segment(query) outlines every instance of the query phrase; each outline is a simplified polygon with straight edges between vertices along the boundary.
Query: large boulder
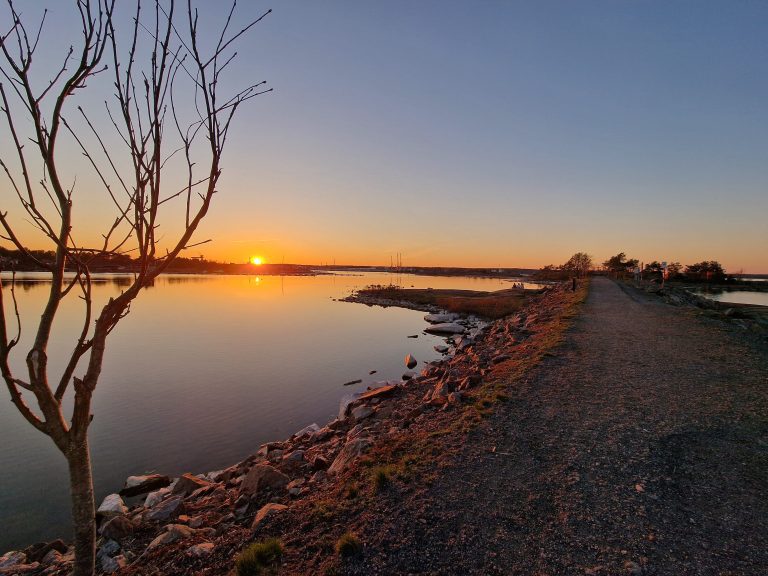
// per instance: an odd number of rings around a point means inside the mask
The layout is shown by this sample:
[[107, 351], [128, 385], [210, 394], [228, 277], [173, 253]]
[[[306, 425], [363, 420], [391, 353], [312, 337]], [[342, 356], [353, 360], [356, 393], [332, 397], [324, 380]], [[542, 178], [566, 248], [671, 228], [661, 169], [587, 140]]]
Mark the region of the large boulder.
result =
[[373, 409], [368, 406], [364, 405], [359, 405], [351, 411], [352, 418], [357, 422], [369, 417], [374, 413]]
[[205, 488], [210, 487], [211, 483], [198, 478], [191, 474], [186, 473], [179, 478], [172, 490], [172, 494], [188, 495], [201, 488]]
[[125, 497], [132, 497], [151, 492], [170, 485], [171, 479], [167, 476], [156, 474], [151, 475], [135, 476], [129, 476], [126, 481], [124, 488], [120, 490], [119, 495]]
[[162, 501], [165, 497], [171, 493], [171, 489], [167, 487], [155, 491], [148, 494], [145, 500], [144, 505], [145, 508], [150, 509]]
[[260, 464], [253, 467], [243, 479], [240, 490], [240, 494], [254, 494], [263, 489], [270, 489], [277, 490], [284, 489], [291, 479], [287, 476], [275, 468], [267, 464]]
[[351, 393], [343, 396], [340, 401], [338, 420], [344, 420], [348, 414], [351, 405], [355, 402], [361, 397], [362, 393]]
[[440, 314], [432, 313], [424, 316], [424, 320], [432, 324], [450, 323], [454, 321], [458, 318], [457, 314], [450, 313]]
[[121, 497], [117, 494], [111, 494], [106, 496], [96, 511], [97, 516], [104, 517], [113, 517], [119, 515], [125, 515], [128, 511], [128, 510]]
[[463, 334], [467, 328], [459, 324], [455, 323], [441, 323], [439, 324], [435, 324], [425, 329], [425, 332], [433, 334]]
[[308, 426], [300, 430], [293, 435], [294, 439], [299, 439], [305, 436], [311, 435], [320, 431], [320, 427], [315, 423], [313, 423]]
[[174, 496], [158, 504], [145, 515], [146, 520], [154, 522], [164, 522], [176, 517], [185, 512], [185, 508], [182, 496]]
[[133, 534], [137, 527], [135, 523], [132, 520], [125, 516], [116, 516], [108, 521], [99, 528], [99, 533], [104, 537], [116, 541], [120, 541]]
[[361, 401], [368, 400], [374, 398], [380, 398], [390, 396], [396, 393], [399, 389], [396, 384], [388, 384], [372, 389], [361, 394], [356, 400]]
[[371, 443], [367, 438], [358, 438], [350, 439], [344, 446], [328, 469], [328, 474], [337, 474], [343, 471], [347, 468], [370, 447]]

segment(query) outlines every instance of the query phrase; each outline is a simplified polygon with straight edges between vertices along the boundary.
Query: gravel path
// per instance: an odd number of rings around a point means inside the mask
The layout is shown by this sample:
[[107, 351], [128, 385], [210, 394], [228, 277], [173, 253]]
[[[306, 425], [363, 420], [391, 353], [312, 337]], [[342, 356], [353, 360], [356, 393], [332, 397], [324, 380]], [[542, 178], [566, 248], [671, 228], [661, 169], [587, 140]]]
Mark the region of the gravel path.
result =
[[360, 534], [367, 547], [363, 558], [344, 567], [344, 574], [516, 574], [547, 575], [596, 574], [743, 575], [768, 573], [768, 351], [727, 325], [699, 316], [695, 310], [671, 307], [604, 278], [594, 278], [586, 304], [562, 346], [523, 382], [513, 386], [488, 427], [473, 432], [466, 442], [461, 460], [424, 493], [392, 503], [385, 517]]

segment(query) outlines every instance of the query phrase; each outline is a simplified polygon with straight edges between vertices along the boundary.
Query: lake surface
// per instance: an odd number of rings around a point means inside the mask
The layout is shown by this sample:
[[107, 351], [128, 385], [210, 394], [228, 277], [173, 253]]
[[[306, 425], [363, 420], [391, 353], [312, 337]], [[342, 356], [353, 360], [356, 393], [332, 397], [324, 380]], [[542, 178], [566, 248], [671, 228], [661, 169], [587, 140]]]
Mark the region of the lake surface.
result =
[[[432, 347], [443, 340], [423, 333], [423, 313], [399, 308], [382, 308], [335, 301], [366, 285], [396, 283], [405, 287], [495, 290], [511, 287], [509, 280], [364, 273], [307, 277], [166, 275], [159, 278], [153, 287], [143, 292], [109, 339], [101, 378], [93, 402], [94, 419], [90, 431], [97, 505], [106, 494], [119, 490], [128, 475], [155, 472], [172, 475], [212, 471], [240, 461], [257, 450], [261, 443], [285, 438], [312, 422], [322, 425], [337, 415], [340, 397], [382, 380], [399, 378], [405, 370], [404, 357], [410, 352], [421, 362], [439, 357]], [[69, 534], [68, 480], [65, 461], [49, 439], [30, 427], [12, 405], [4, 389], [0, 415], [0, 552]], [[24, 358], [50, 285], [42, 273], [18, 276], [16, 291], [23, 323], [21, 344], [15, 350], [11, 368], [23, 378]], [[52, 376], [63, 367], [78, 333], [83, 305], [73, 296], [62, 304], [48, 352]], [[125, 288], [126, 276], [102, 275], [94, 288], [94, 300], [102, 303]], [[344, 387], [342, 383], [362, 378], [362, 385]], [[5, 302], [11, 302], [5, 285]]]

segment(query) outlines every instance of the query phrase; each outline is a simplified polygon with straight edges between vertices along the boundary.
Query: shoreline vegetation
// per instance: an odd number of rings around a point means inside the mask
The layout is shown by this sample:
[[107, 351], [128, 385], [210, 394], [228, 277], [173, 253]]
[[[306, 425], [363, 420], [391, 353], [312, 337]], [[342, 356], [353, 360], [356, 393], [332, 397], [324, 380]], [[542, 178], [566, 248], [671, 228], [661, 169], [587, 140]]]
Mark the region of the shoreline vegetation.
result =
[[526, 295], [541, 293], [541, 289], [525, 289], [521, 286], [499, 291], [483, 291], [444, 289], [408, 289], [390, 285], [388, 286], [369, 286], [347, 297], [343, 301], [362, 303], [371, 306], [376, 305], [386, 307], [391, 306], [402, 307], [431, 312], [445, 312], [466, 315], [474, 315], [491, 320], [499, 319], [519, 311], [525, 303]]
[[[332, 518], [360, 514], [365, 506], [375, 504], [376, 494], [401, 481], [432, 481], [440, 468], [449, 462], [452, 452], [444, 443], [481, 425], [497, 404], [506, 400], [503, 390], [510, 378], [520, 377], [559, 342], [587, 292], [586, 282], [574, 293], [562, 283], [534, 291], [517, 288], [491, 293], [457, 290], [409, 290], [379, 286], [360, 291], [349, 300], [374, 305], [394, 305], [431, 311], [433, 322], [446, 313], [458, 329], [447, 334], [444, 359], [424, 364], [420, 372], [406, 372], [402, 381], [389, 381], [342, 400], [338, 418], [324, 426], [312, 424], [285, 440], [263, 444], [255, 454], [224, 470], [194, 475], [189, 473], [175, 479], [156, 474], [130, 477], [120, 492], [107, 496], [98, 508], [98, 568], [100, 573], [138, 574], [194, 574], [205, 566], [208, 574], [232, 574], [239, 554], [266, 532], [284, 545], [283, 562], [305, 562], [296, 555], [312, 554], [314, 565], [328, 567], [342, 561], [337, 542], [348, 530], [328, 540], [337, 531]], [[0, 573], [62, 575], [71, 570], [72, 548], [59, 539], [5, 554], [0, 561]], [[286, 518], [309, 524], [299, 531], [287, 530]], [[299, 548], [297, 538], [307, 539]]]

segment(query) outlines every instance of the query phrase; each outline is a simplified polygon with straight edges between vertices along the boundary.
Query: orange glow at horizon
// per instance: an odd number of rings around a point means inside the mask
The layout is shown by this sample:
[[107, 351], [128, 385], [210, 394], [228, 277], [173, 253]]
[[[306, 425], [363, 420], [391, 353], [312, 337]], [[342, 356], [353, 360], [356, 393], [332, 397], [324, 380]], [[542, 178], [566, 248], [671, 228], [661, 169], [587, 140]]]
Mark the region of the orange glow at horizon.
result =
[[253, 256], [250, 258], [250, 262], [252, 265], [259, 266], [264, 263], [264, 261], [262, 257], [257, 256]]

